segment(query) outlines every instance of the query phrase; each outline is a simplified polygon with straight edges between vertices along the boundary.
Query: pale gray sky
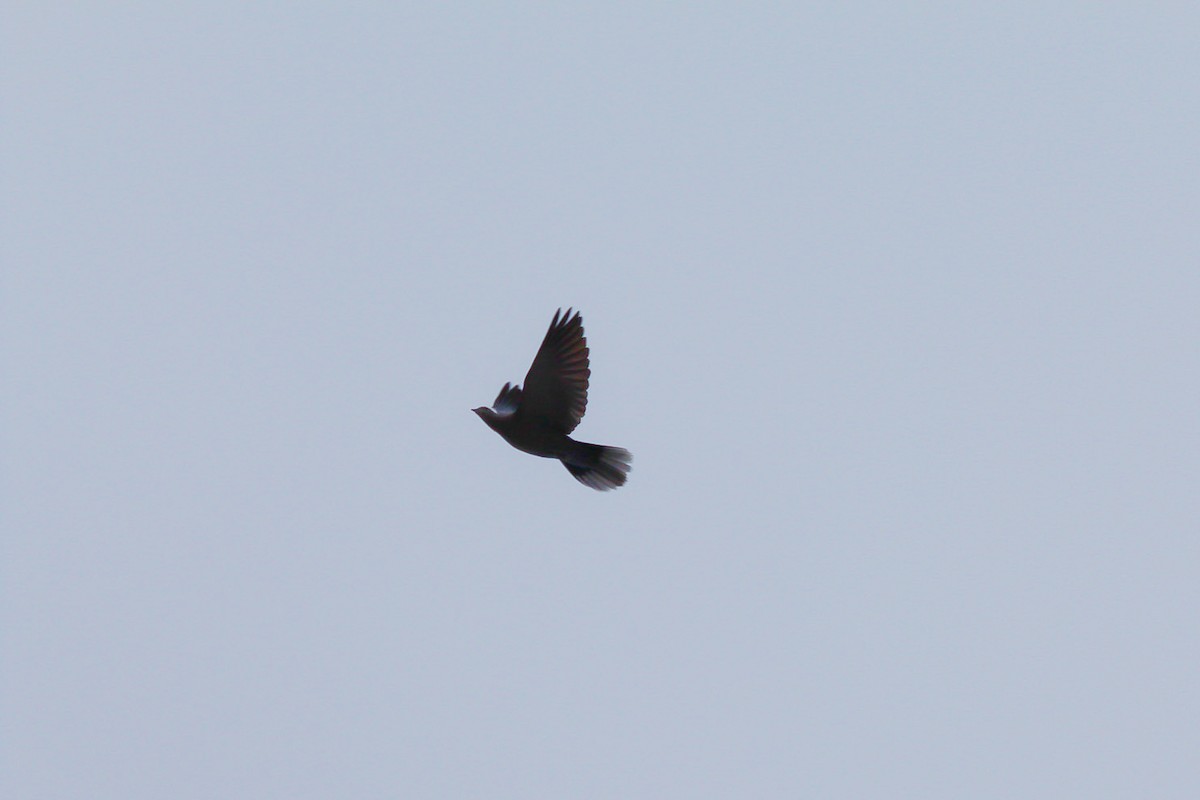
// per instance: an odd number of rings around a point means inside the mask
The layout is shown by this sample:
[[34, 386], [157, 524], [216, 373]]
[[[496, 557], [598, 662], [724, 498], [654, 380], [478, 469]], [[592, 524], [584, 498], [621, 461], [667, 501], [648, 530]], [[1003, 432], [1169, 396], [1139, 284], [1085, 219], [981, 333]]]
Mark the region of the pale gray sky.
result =
[[[664, 4], [28, 4], [6, 11], [3, 29], [3, 796], [15, 798], [1070, 798], [1200, 797], [1200, 496], [1200, 94], [1199, 13], [1185, 4]], [[581, 487], [558, 464], [514, 452], [468, 411], [523, 375], [556, 307], [581, 308], [592, 351], [592, 398], [578, 437], [634, 451], [630, 484], [606, 495]]]

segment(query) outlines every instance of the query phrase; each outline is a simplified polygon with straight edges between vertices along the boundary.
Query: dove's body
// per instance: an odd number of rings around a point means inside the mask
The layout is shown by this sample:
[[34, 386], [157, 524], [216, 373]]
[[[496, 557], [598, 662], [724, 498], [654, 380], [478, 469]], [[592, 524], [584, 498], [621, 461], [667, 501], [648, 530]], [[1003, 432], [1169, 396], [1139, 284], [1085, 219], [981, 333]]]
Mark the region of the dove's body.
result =
[[517, 413], [499, 414], [488, 408], [474, 409], [487, 425], [503, 437], [510, 445], [523, 452], [538, 456], [552, 458], [562, 458], [572, 452], [572, 445], [579, 444], [565, 434], [542, 422], [534, 420], [522, 419]]
[[472, 410], [491, 428], [517, 449], [537, 456], [559, 459], [577, 480], [593, 488], [606, 490], [625, 484], [631, 457], [625, 449], [579, 442], [569, 437], [586, 411], [589, 376], [588, 351], [579, 314], [572, 316], [569, 309], [566, 315], [556, 314], [526, 378], [524, 389], [506, 383], [491, 408], [481, 407]]

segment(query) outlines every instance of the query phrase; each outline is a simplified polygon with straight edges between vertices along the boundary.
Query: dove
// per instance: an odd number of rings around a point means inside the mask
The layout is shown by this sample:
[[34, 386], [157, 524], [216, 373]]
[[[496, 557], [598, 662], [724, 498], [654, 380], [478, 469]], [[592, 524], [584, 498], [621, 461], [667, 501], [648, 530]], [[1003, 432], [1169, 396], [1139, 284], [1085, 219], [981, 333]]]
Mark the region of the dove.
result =
[[490, 408], [482, 407], [472, 409], [488, 426], [518, 450], [541, 457], [558, 459], [579, 482], [596, 490], [606, 491], [625, 485], [633, 456], [623, 448], [580, 442], [569, 437], [585, 414], [590, 373], [589, 352], [580, 314], [569, 309], [563, 314], [561, 308], [556, 312], [542, 343], [525, 378], [524, 387], [506, 382]]

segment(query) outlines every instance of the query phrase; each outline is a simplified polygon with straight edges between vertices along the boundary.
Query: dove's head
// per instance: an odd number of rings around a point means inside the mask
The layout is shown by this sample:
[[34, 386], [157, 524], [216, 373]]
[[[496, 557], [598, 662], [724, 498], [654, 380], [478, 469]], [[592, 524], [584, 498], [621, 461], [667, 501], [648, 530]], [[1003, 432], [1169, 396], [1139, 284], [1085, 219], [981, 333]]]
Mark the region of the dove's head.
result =
[[486, 407], [479, 407], [471, 410], [476, 414], [491, 428], [495, 430], [501, 415], [497, 414], [492, 408]]

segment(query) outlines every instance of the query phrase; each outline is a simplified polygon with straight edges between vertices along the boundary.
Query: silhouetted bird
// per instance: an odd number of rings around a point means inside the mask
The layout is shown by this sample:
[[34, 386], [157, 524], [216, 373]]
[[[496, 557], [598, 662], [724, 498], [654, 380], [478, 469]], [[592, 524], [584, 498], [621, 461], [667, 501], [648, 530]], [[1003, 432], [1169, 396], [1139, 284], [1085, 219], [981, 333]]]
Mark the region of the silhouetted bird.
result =
[[590, 372], [587, 346], [579, 313], [572, 314], [569, 308], [564, 316], [559, 309], [526, 376], [524, 388], [506, 383], [494, 401], [493, 408], [481, 407], [472, 410], [491, 428], [517, 449], [538, 456], [559, 459], [578, 481], [597, 490], [609, 490], [623, 485], [630, 469], [631, 454], [623, 448], [597, 445], [576, 441], [568, 436], [576, 427], [585, 413]]

